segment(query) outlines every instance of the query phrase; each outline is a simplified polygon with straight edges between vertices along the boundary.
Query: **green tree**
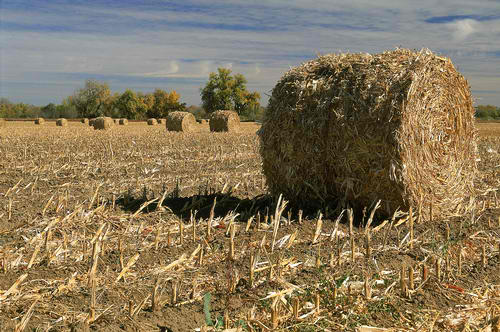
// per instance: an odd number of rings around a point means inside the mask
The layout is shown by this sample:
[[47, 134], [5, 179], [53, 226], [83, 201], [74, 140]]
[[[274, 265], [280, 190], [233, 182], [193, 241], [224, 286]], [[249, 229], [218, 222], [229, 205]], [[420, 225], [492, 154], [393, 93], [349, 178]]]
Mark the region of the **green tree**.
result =
[[109, 100], [111, 96], [110, 87], [105, 83], [101, 83], [95, 80], [87, 80], [84, 87], [78, 90], [72, 95], [70, 99], [80, 117], [91, 118], [105, 115], [106, 108], [109, 104]]
[[201, 91], [202, 106], [208, 114], [218, 110], [234, 110], [241, 115], [245, 115], [250, 112], [259, 108], [260, 95], [256, 92], [249, 92], [246, 87], [247, 81], [245, 77], [241, 74], [231, 75], [231, 69], [219, 68], [217, 73], [210, 73], [208, 81]]
[[141, 112], [144, 107], [143, 102], [135, 92], [129, 89], [127, 89], [114, 103], [115, 108], [118, 110], [122, 117], [125, 117], [129, 119], [138, 119], [142, 116]]

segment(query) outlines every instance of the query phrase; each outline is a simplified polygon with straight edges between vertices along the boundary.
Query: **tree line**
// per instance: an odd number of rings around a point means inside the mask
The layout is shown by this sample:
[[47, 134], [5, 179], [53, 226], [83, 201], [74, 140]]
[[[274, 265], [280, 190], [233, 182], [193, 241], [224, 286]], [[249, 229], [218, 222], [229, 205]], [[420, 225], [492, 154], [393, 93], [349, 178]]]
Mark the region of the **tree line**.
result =
[[475, 116], [480, 119], [485, 120], [500, 120], [500, 108], [492, 105], [478, 105], [475, 109], [476, 111]]
[[180, 94], [174, 90], [168, 91], [159, 88], [150, 93], [136, 92], [128, 88], [122, 93], [112, 93], [108, 84], [94, 80], [87, 80], [82, 88], [77, 88], [72, 95], [67, 97], [58, 105], [51, 103], [41, 107], [23, 103], [13, 103], [5, 98], [0, 98], [0, 117], [9, 118], [92, 118], [100, 116], [109, 116], [115, 118], [123, 118], [141, 120], [149, 118], [166, 118], [171, 111], [187, 111], [192, 113], [198, 118], [204, 118], [214, 111], [219, 110], [236, 110], [242, 119], [261, 119], [265, 109], [259, 104], [260, 96], [257, 92], [249, 92], [246, 87], [247, 81], [243, 75], [239, 74], [232, 75], [231, 69], [219, 68], [217, 73], [210, 73], [208, 82], [200, 90], [202, 102], [201, 107], [193, 105], [189, 106], [182, 102]]

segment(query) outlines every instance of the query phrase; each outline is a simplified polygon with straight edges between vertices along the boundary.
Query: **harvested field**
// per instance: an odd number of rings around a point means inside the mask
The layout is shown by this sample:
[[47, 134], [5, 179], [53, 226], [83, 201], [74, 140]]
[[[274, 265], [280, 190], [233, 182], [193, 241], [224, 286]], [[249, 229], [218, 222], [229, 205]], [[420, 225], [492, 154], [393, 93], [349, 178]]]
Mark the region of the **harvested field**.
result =
[[219, 330], [241, 326], [247, 331], [373, 331], [362, 326], [388, 328], [383, 331], [496, 331], [500, 314], [500, 198], [496, 192], [500, 185], [500, 137], [485, 134], [500, 131], [500, 125], [479, 124], [479, 175], [476, 186], [480, 192], [474, 213], [466, 217], [420, 223], [416, 210], [411, 217], [402, 213], [393, 219], [373, 221], [369, 218], [373, 209], [368, 207], [364, 220], [350, 220], [349, 212], [305, 211], [301, 214], [292, 206], [270, 200], [262, 173], [256, 123], [240, 123], [241, 132], [213, 136], [207, 126], [197, 126], [192, 133], [167, 132], [164, 127], [135, 122], [106, 131], [93, 130], [76, 122], [68, 122], [69, 130], [59, 131], [53, 126], [36, 126], [31, 122], [10, 122], [1, 132], [0, 190], [0, 325], [3, 331], [23, 330], [28, 331], [194, 331], [207, 325], [217, 325]]

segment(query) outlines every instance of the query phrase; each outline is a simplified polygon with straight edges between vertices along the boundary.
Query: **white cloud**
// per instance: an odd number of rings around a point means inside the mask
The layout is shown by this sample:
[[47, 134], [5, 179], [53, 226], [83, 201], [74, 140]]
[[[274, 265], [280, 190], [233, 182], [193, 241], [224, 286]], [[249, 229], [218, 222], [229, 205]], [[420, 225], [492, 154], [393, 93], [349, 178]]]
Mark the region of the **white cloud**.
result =
[[473, 34], [478, 31], [479, 27], [479, 23], [475, 20], [471, 19], [462, 19], [464, 20], [459, 20], [448, 24], [452, 31], [453, 38], [458, 41], [463, 41]]

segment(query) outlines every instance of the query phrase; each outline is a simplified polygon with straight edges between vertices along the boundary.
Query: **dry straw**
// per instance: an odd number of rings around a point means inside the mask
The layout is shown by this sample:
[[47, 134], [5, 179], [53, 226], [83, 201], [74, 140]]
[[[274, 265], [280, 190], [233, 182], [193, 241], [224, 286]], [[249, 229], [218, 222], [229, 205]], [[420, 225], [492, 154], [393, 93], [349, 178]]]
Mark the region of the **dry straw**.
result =
[[95, 119], [94, 125], [94, 129], [99, 130], [107, 130], [112, 128], [114, 124], [114, 122], [112, 118], [108, 117], [99, 117]]
[[232, 131], [230, 132], [238, 131], [240, 125], [240, 121], [239, 117], [237, 113], [233, 111], [224, 110], [220, 110], [213, 113], [212, 112], [209, 123], [210, 131], [215, 132], [225, 132]]
[[168, 131], [175, 131], [190, 132], [196, 129], [196, 120], [193, 114], [188, 112], [171, 112], [168, 116], [166, 123], [166, 127]]
[[56, 126], [59, 126], [64, 127], [68, 126], [68, 122], [67, 119], [63, 118], [60, 118], [56, 120]]
[[45, 123], [45, 119], [40, 117], [36, 119], [35, 119], [34, 123], [37, 125], [43, 125]]
[[453, 65], [450, 59], [439, 57], [426, 49], [417, 52], [404, 49], [397, 49], [379, 54], [330, 54], [305, 63], [288, 71], [274, 87], [264, 122], [259, 132], [264, 173], [271, 192], [275, 195], [282, 193], [293, 202], [322, 202], [336, 200], [342, 205], [347, 204], [359, 210], [382, 198], [381, 212], [391, 214], [398, 208], [419, 207], [427, 221], [432, 203], [433, 218], [464, 214], [472, 208], [475, 195], [473, 185], [476, 172], [476, 131], [474, 123], [474, 110], [468, 83]]
[[4, 118], [0, 118], [0, 127], [5, 127], [6, 125], [6, 120]]
[[147, 124], [150, 125], [157, 125], [158, 123], [158, 122], [155, 118], [151, 118], [147, 120]]
[[119, 125], [128, 125], [128, 119], [124, 118], [121, 118], [119, 121]]
[[87, 118], [82, 118], [81, 121], [81, 123], [86, 124], [86, 125], [89, 124], [89, 119]]

